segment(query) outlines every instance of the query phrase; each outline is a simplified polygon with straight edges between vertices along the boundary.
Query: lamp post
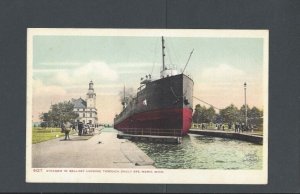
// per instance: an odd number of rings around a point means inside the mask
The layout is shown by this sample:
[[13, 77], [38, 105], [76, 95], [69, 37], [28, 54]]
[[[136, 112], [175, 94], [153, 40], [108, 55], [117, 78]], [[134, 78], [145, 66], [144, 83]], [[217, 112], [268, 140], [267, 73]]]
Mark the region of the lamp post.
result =
[[247, 122], [247, 108], [246, 95], [246, 91], [247, 85], [245, 81], [244, 86], [244, 91], [245, 105], [245, 125], [247, 130], [247, 125], [248, 127]]

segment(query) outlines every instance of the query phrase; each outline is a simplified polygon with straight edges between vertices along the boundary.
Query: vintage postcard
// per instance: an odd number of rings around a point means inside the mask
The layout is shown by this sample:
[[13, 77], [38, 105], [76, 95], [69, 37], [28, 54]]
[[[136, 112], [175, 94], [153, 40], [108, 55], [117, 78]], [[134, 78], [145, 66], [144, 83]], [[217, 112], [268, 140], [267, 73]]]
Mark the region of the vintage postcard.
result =
[[268, 184], [268, 82], [269, 30], [220, 30], [124, 29], [55, 29], [29, 28], [27, 36], [27, 106], [26, 147], [26, 182], [41, 183], [129, 183], [184, 184]]

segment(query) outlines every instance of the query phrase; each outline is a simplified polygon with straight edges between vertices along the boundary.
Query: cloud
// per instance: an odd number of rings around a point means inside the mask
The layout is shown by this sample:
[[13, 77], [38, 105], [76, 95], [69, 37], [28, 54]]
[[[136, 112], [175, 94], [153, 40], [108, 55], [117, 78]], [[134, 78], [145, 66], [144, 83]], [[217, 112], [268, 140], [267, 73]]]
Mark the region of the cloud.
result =
[[51, 103], [55, 103], [67, 100], [68, 100], [72, 97], [66, 91], [63, 87], [52, 85], [46, 85], [40, 80], [38, 80], [34, 79], [32, 83], [32, 105], [33, 115], [35, 120], [38, 120], [38, 115], [43, 112], [47, 112], [49, 110]]
[[118, 80], [118, 73], [106, 64], [106, 63], [98, 61], [92, 61], [88, 63], [75, 70], [74, 75], [74, 76], [89, 77], [92, 79], [103, 79], [111, 81], [115, 81]]
[[117, 70], [119, 74], [146, 74], [150, 73], [153, 67], [153, 66], [157, 66], [157, 63], [156, 65], [152, 63], [139, 63], [133, 62], [131, 63], [120, 63], [112, 64], [112, 67]]
[[202, 72], [198, 77], [197, 75], [197, 79], [196, 83], [201, 86], [202, 90], [205, 89], [205, 91], [209, 91], [212, 93], [217, 93], [224, 94], [228, 95], [233, 93], [242, 88], [245, 81], [252, 79], [250, 75], [248, 75], [243, 71], [239, 69], [233, 67], [227, 64], [221, 64], [215, 67], [211, 67], [204, 70]]
[[[252, 74], [236, 68], [227, 64], [221, 64], [217, 66], [205, 69], [198, 75], [193, 77], [195, 82], [194, 89], [194, 95], [197, 97], [214, 105], [217, 107], [223, 108], [228, 105], [232, 103], [236, 104], [237, 106], [241, 106], [244, 102], [244, 82], [247, 82], [247, 98], [249, 98], [248, 103], [252, 105], [253, 104], [261, 106], [262, 102], [261, 79], [260, 75]], [[195, 104], [199, 103], [195, 100]]]
[[153, 63], [139, 63], [133, 62], [131, 63], [118, 63], [114, 64], [114, 67], [123, 68], [134, 68], [143, 67], [143, 68], [147, 67], [151, 68], [153, 65]]
[[57, 96], [58, 94], [61, 95], [65, 95], [66, 93], [66, 92], [62, 87], [50, 85], [51, 86], [47, 86], [40, 80], [33, 80], [33, 97], [41, 97], [48, 96], [46, 97], [53, 96]]
[[58, 61], [56, 62], [44, 62], [38, 63], [42, 66], [77, 66], [81, 64], [77, 62], [68, 62], [64, 61], [58, 62]]
[[246, 74], [242, 70], [238, 69], [226, 64], [221, 64], [216, 67], [208, 68], [204, 70], [201, 74], [201, 79], [205, 80], [206, 82], [218, 84], [222, 85], [227, 84], [234, 82], [239, 81], [246, 78]]
[[59, 83], [59, 85], [65, 85], [63, 86], [72, 84], [77, 81], [73, 78], [76, 78], [70, 74], [73, 74], [68, 72], [68, 71], [60, 71], [55, 73], [52, 79], [53, 79], [54, 83]]
[[63, 70], [60, 69], [33, 69], [33, 72], [36, 73], [51, 73], [56, 72], [54, 73], [59, 72]]
[[117, 73], [121, 74], [147, 74], [151, 71], [141, 70], [122, 70]]
[[105, 63], [100, 61], [90, 61], [79, 66], [70, 68], [52, 69], [51, 68], [47, 69], [34, 69], [33, 71], [35, 76], [42, 80], [49, 85], [56, 85], [66, 87], [73, 85], [78, 85], [87, 84], [91, 79], [96, 83], [101, 83], [109, 81], [109, 82], [113, 82], [118, 80], [119, 76], [116, 70], [113, 69]]

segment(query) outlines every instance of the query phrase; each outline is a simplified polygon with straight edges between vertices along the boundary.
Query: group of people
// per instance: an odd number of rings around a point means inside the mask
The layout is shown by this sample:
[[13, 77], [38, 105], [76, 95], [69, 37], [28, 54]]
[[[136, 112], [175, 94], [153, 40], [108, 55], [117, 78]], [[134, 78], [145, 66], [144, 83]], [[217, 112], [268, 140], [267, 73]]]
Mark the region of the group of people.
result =
[[225, 128], [225, 125], [223, 124], [216, 124], [217, 129], [220, 130], [222, 129], [224, 132]]
[[242, 132], [243, 132], [247, 130], [248, 129], [245, 124], [246, 123], [241, 122], [243, 123], [236, 122], [234, 125], [234, 128], [235, 132], [239, 132], [237, 133]]
[[91, 125], [82, 123], [83, 122], [80, 122], [76, 123], [76, 125], [75, 130], [77, 131], [78, 129], [78, 135], [80, 136], [90, 134], [94, 132], [94, 129]]
[[91, 128], [89, 124], [83, 124], [82, 122], [78, 122], [73, 124], [69, 122], [65, 122], [67, 123], [62, 123], [61, 128], [61, 132], [64, 133], [65, 133], [65, 140], [70, 140], [70, 136], [69, 135], [71, 130], [78, 131], [78, 135], [80, 136], [92, 133], [93, 131], [94, 133], [94, 128]]
[[82, 122], [78, 122], [77, 127], [78, 125], [78, 135], [80, 136], [92, 133], [93, 131], [94, 133], [94, 128], [91, 128], [89, 124], [83, 124]]
[[[234, 131], [238, 133], [246, 131], [254, 129], [252, 128], [254, 127], [250, 124], [246, 126], [244, 122], [238, 123], [240, 122], [237, 122], [233, 123], [228, 123], [228, 129], [230, 129], [234, 128]], [[224, 132], [225, 128], [225, 125], [221, 123], [222, 124], [216, 124], [217, 129], [220, 130], [222, 129]]]
[[243, 122], [235, 122], [226, 124], [222, 123], [207, 123], [195, 124], [194, 127], [199, 128], [201, 127], [202, 130], [209, 129], [214, 129], [221, 130], [225, 131], [225, 128], [229, 130], [234, 130], [234, 132], [238, 133], [248, 131], [252, 131], [253, 133], [253, 130], [255, 127], [256, 126], [251, 123], [248, 123], [246, 127], [246, 124]]

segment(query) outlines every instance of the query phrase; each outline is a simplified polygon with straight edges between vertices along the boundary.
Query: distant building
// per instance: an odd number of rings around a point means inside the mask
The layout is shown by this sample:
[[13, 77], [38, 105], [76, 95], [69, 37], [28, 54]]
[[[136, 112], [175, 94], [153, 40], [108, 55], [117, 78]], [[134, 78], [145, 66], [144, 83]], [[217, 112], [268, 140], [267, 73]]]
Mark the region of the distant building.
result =
[[77, 121], [80, 121], [84, 123], [85, 124], [89, 124], [93, 125], [98, 124], [98, 119], [96, 105], [96, 93], [94, 92], [93, 83], [94, 82], [90, 81], [88, 91], [86, 95], [86, 99], [85, 100], [80, 97], [79, 99], [72, 99], [72, 103], [74, 104], [74, 112], [78, 113], [79, 117], [78, 116]]

